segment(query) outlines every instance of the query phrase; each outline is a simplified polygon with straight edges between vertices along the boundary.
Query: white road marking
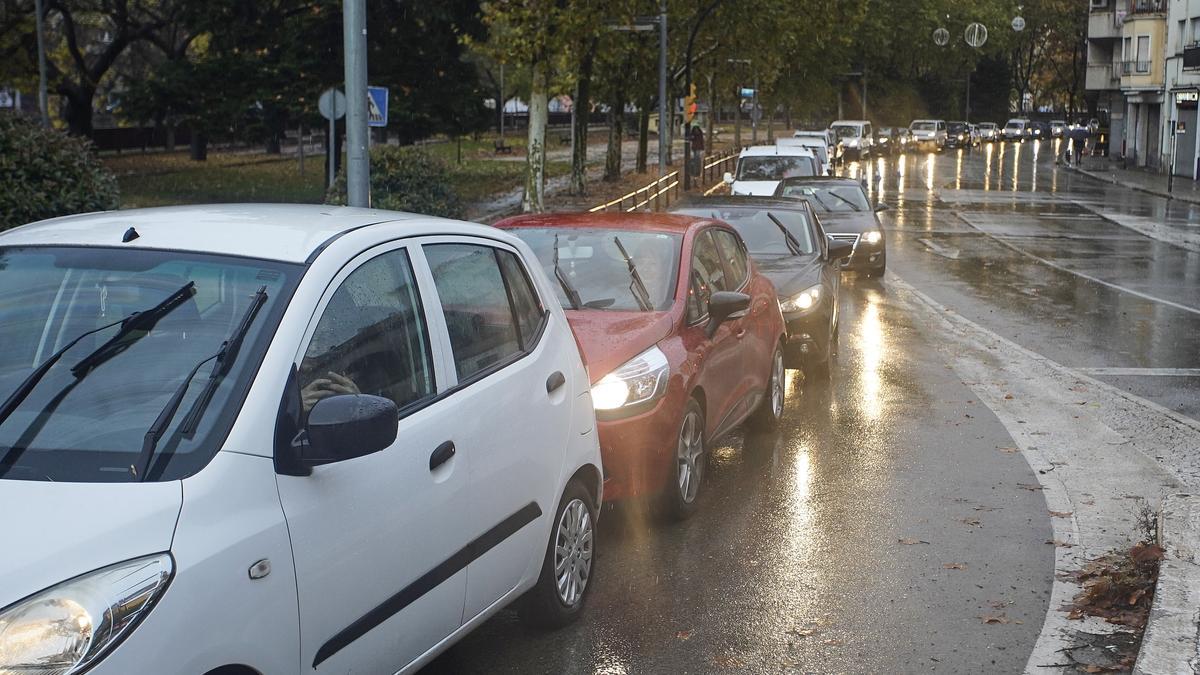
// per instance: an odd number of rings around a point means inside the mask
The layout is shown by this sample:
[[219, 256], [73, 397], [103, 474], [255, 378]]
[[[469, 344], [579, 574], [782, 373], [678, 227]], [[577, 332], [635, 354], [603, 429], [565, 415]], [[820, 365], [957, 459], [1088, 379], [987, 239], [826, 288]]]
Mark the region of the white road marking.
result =
[[923, 244], [934, 253], [942, 257], [954, 260], [958, 260], [960, 255], [960, 249], [956, 248], [946, 248], [936, 243], [929, 238], [919, 238], [917, 241]]
[[1165, 376], [1188, 377], [1200, 377], [1200, 368], [1163, 368], [1147, 367], [1143, 368], [1135, 367], [1083, 367], [1074, 369], [1091, 376]]

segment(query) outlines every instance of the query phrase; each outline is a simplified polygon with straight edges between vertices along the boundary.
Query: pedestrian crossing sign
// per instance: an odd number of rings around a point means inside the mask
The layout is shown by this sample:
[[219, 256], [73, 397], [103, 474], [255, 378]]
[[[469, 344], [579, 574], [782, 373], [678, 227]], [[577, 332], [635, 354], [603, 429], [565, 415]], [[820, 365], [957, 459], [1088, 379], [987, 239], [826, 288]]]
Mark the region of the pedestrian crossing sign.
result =
[[368, 86], [367, 91], [368, 95], [367, 108], [368, 126], [373, 127], [386, 127], [388, 123], [388, 94], [389, 90], [385, 87], [380, 87]]

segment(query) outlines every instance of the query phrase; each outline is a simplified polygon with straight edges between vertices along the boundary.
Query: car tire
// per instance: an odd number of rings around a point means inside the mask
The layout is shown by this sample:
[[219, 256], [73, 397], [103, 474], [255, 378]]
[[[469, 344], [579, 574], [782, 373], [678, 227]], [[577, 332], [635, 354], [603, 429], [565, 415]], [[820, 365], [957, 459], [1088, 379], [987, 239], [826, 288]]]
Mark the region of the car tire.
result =
[[771, 369], [763, 399], [746, 423], [753, 430], [771, 431], [777, 428], [782, 417], [786, 400], [786, 372], [784, 366], [784, 357], [782, 343], [776, 347], [772, 358]]
[[[590, 591], [595, 570], [596, 509], [594, 499], [579, 481], [573, 480], [567, 485], [551, 523], [551, 532], [539, 577], [534, 587], [527, 592], [517, 607], [520, 619], [528, 625], [541, 628], [560, 628], [578, 619]], [[559, 565], [566, 565], [562, 574], [556, 572]], [[566, 548], [565, 554], [559, 555], [560, 548]]]
[[704, 412], [695, 398], [690, 398], [684, 410], [676, 440], [676, 446], [674, 456], [674, 467], [663, 494], [663, 504], [666, 515], [673, 520], [681, 521], [691, 517], [698, 509], [707, 461]]

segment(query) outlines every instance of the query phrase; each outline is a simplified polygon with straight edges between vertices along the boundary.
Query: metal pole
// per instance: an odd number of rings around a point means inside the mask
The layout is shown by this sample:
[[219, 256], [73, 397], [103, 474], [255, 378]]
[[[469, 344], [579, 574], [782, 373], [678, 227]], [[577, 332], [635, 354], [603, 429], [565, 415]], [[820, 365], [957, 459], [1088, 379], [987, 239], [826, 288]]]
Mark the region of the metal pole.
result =
[[659, 160], [658, 174], [660, 178], [665, 175], [667, 164], [669, 136], [668, 131], [670, 123], [667, 116], [667, 7], [666, 0], [661, 0], [659, 17], [660, 29], [659, 72], [659, 122], [658, 126]]
[[44, 41], [44, 33], [43, 0], [35, 0], [36, 27], [37, 34], [36, 38], [39, 76], [39, 86], [38, 97], [41, 122], [43, 127], [50, 128], [50, 122], [48, 104], [47, 81], [47, 72]]
[[500, 108], [499, 135], [502, 141], [504, 137], [504, 123], [506, 100], [504, 82], [504, 63], [500, 62], [500, 103], [499, 101]]
[[1172, 136], [1172, 159], [1171, 166], [1168, 173], [1168, 183], [1167, 188], [1169, 194], [1173, 191], [1173, 184], [1176, 167], [1177, 141], [1178, 136], [1177, 132], [1176, 123], [1173, 119], [1170, 123]]
[[[328, 182], [327, 189], [332, 189], [335, 181], [336, 167], [336, 154], [337, 150], [336, 141], [336, 122], [332, 115], [329, 121], [329, 130], [326, 150], [328, 161]], [[333, 109], [336, 111], [336, 97]]]
[[867, 83], [866, 70], [864, 66], [862, 70], [861, 82], [862, 80], [862, 120], [867, 120]]
[[971, 74], [969, 71], [966, 78], [966, 98], [964, 114], [964, 121], [969, 123], [970, 119], [970, 102], [971, 80]]
[[752, 144], [757, 144], [758, 136], [758, 121], [761, 116], [758, 106], [758, 94], [759, 84], [757, 71], [755, 71], [754, 78], [754, 92], [751, 100], [752, 104], [751, 116], [752, 128]]
[[343, 0], [345, 92], [347, 100], [346, 128], [347, 132], [346, 154], [347, 170], [347, 189], [348, 205], [356, 207], [370, 207], [369, 183], [367, 99], [367, 68], [365, 0]]

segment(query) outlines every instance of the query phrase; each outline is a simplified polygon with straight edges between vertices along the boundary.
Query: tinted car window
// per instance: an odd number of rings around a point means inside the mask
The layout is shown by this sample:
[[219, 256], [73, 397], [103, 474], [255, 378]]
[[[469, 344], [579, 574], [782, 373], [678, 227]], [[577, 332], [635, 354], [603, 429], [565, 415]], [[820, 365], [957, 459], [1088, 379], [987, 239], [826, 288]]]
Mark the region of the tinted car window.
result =
[[832, 184], [800, 183], [790, 184], [784, 183], [777, 190], [777, 196], [794, 197], [802, 197], [808, 199], [815, 209], [825, 212], [862, 212], [869, 211], [870, 207], [862, 188], [855, 184]]
[[299, 370], [299, 381], [305, 411], [322, 398], [337, 394], [362, 393], [390, 398], [401, 409], [435, 393], [427, 331], [407, 251], [397, 250], [380, 255], [365, 263], [349, 275], [334, 293], [319, 319]]
[[689, 290], [688, 311], [689, 321], [693, 321], [708, 314], [708, 303], [712, 293], [717, 291], [730, 290], [726, 282], [724, 270], [719, 253], [709, 231], [707, 230], [697, 235], [693, 244], [691, 275]]
[[496, 250], [499, 259], [502, 273], [510, 295], [514, 314], [517, 318], [517, 325], [523, 350], [528, 350], [533, 346], [545, 313], [544, 309], [523, 266], [515, 254], [504, 250]]
[[503, 362], [521, 351], [517, 328], [495, 250], [489, 246], [466, 244], [435, 244], [424, 247], [446, 321], [458, 377], [462, 381]]
[[719, 252], [731, 276], [728, 281], [729, 288], [739, 288], [745, 283], [748, 273], [748, 262], [741, 244], [733, 233], [723, 230], [715, 230], [711, 232], [715, 239]]
[[[708, 208], [683, 209], [677, 213], [711, 218], [728, 223], [736, 229], [750, 252], [755, 255], [792, 255], [787, 243], [777, 224], [771, 221], [771, 215], [785, 226], [797, 241], [801, 253], [812, 253], [814, 249], [806, 211], [783, 209], [770, 210], [756, 207], [714, 207]], [[784, 185], [783, 190], [786, 195], [788, 186]]]

